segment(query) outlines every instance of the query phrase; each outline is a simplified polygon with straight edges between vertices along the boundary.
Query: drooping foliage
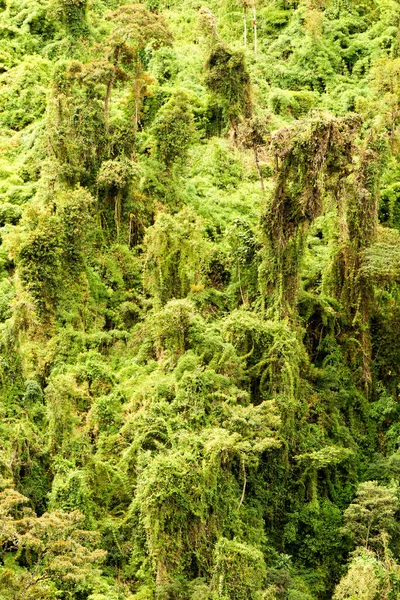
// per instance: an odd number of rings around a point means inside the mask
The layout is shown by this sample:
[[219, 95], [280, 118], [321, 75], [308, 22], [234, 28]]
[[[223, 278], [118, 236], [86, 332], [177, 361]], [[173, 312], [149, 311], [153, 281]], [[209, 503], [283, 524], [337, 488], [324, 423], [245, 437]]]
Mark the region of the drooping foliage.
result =
[[207, 7], [188, 0], [146, 0], [136, 3], [71, 0], [9, 0], [0, 5], [0, 599], [51, 600], [395, 600], [400, 594], [399, 474], [400, 440], [400, 205], [399, 0], [211, 0]]

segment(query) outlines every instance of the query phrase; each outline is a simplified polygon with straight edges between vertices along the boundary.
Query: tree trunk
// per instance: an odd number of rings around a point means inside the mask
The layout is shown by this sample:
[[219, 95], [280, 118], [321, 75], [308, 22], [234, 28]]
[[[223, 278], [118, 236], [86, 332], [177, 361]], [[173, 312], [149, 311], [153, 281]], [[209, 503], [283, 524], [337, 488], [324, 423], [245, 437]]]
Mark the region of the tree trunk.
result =
[[138, 128], [139, 110], [139, 100], [136, 96], [135, 98], [135, 107], [134, 126], [134, 131], [136, 135], [136, 133]]
[[110, 102], [112, 89], [115, 82], [117, 69], [119, 62], [120, 55], [121, 51], [120, 47], [116, 52], [114, 64], [114, 69], [113, 74], [108, 82], [106, 94], [104, 105], [104, 111], [106, 127], [108, 131], [109, 114], [110, 110]]
[[242, 493], [237, 510], [239, 510], [244, 500], [246, 487], [247, 479], [246, 475], [245, 462], [244, 457], [242, 457], [242, 462], [243, 478], [243, 486]]
[[156, 585], [156, 598], [159, 594], [157, 593], [160, 589], [160, 588], [168, 582], [168, 575], [166, 567], [162, 559], [159, 558], [157, 562]]
[[108, 129], [109, 117], [110, 105], [110, 101], [112, 89], [113, 86], [115, 81], [115, 75], [113, 75], [108, 83], [107, 88], [104, 105], [104, 111], [105, 121], [107, 129]]
[[261, 188], [263, 193], [265, 192], [265, 188], [262, 174], [260, 169], [259, 162], [257, 147], [255, 145], [253, 148], [255, 164], [257, 172], [259, 177]]
[[243, 13], [244, 31], [244, 46], [246, 49], [247, 45], [247, 9], [246, 5], [244, 5], [243, 9]]
[[256, 8], [256, 4], [254, 1], [253, 10], [253, 19], [254, 39], [254, 53], [257, 54], [258, 49], [257, 30], [257, 19]]
[[134, 214], [132, 213], [130, 213], [129, 230], [129, 238], [128, 245], [130, 249], [132, 246], [133, 239], [134, 221]]
[[118, 193], [115, 198], [115, 205], [114, 209], [115, 213], [115, 223], [116, 227], [117, 239], [119, 238], [120, 229], [121, 217], [121, 202], [120, 193]]

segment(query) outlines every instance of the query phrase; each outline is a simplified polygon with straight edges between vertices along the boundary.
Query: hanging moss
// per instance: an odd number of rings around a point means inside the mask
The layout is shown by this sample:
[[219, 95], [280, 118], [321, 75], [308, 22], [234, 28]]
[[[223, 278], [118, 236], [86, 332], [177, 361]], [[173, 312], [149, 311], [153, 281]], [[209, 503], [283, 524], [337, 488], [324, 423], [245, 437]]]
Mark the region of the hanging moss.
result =
[[163, 303], [172, 298], [182, 298], [190, 291], [190, 287], [202, 282], [208, 259], [208, 246], [204, 234], [203, 222], [191, 209], [186, 208], [175, 216], [160, 212], [153, 227], [149, 228], [144, 241], [145, 254], [144, 279], [146, 288]]
[[220, 42], [212, 51], [207, 61], [205, 82], [207, 86], [220, 100], [223, 106], [225, 115], [231, 126], [235, 130], [241, 116], [247, 117], [251, 117], [251, 102], [250, 77], [246, 67], [244, 56], [241, 52], [236, 52], [231, 50]]
[[268, 244], [266, 263], [266, 291], [273, 294], [276, 302], [284, 313], [289, 314], [296, 305], [299, 287], [299, 270], [304, 250], [305, 233], [310, 224], [321, 214], [323, 206], [323, 191], [331, 185], [338, 185], [337, 179], [345, 176], [352, 162], [353, 142], [359, 121], [355, 116], [338, 119], [329, 116], [300, 122], [292, 127], [282, 129], [273, 134], [271, 140], [271, 148], [275, 161], [277, 173], [272, 198], [263, 219], [263, 224]]
[[339, 210], [339, 214], [342, 246], [336, 257], [334, 266], [336, 270], [335, 287], [335, 293], [344, 305], [349, 322], [361, 346], [360, 379], [367, 387], [370, 383], [371, 377], [370, 367], [371, 355], [371, 343], [369, 331], [370, 320], [374, 309], [374, 290], [372, 278], [365, 277], [367, 271], [362, 268], [363, 258], [366, 248], [374, 243], [377, 238], [378, 212], [378, 196], [379, 182], [382, 166], [382, 149], [373, 148], [374, 144], [370, 142], [366, 148], [361, 148], [358, 167], [353, 175], [347, 178], [344, 182]]
[[315, 600], [363, 595], [391, 600], [399, 596], [400, 534], [395, 524], [400, 466], [400, 276], [398, 131], [399, 123], [398, 0], [215, 0], [199, 10], [198, 0], [154, 0], [117, 6], [116, 0], [86, 4], [84, 0], [0, 0], [0, 598], [6, 600]]
[[266, 574], [266, 570], [262, 553], [256, 549], [248, 545], [233, 541], [221, 538], [218, 543], [215, 549], [214, 562], [214, 573], [213, 586], [216, 591], [216, 597], [221, 599], [228, 597], [234, 600], [245, 600], [246, 598], [254, 600], [258, 597], [257, 593], [262, 589], [264, 580]]

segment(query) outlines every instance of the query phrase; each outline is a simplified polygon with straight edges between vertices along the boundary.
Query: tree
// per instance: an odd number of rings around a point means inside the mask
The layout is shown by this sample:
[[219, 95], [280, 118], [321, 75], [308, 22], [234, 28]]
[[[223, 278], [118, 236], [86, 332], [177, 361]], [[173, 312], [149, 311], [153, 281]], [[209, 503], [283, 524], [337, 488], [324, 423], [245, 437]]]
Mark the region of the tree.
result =
[[243, 15], [244, 31], [243, 35], [244, 47], [247, 48], [247, 10], [251, 7], [253, 10], [253, 16], [252, 20], [253, 30], [253, 35], [254, 53], [257, 54], [258, 48], [258, 44], [257, 21], [257, 0], [237, 0], [238, 4], [243, 7]]
[[[296, 303], [299, 290], [299, 275], [301, 260], [304, 250], [305, 233], [310, 225], [323, 211], [323, 193], [331, 182], [337, 190], [339, 182], [348, 175], [348, 169], [352, 162], [355, 151], [354, 139], [359, 123], [358, 117], [351, 116], [337, 119], [326, 115], [325, 116], [295, 122], [291, 127], [285, 127], [273, 133], [270, 146], [275, 162], [277, 175], [274, 187], [272, 200], [265, 216], [265, 223], [270, 251], [268, 268], [270, 285], [276, 290], [280, 312], [292, 311]], [[337, 201], [342, 212], [347, 208], [345, 196], [338, 194]]]
[[199, 25], [201, 30], [207, 35], [211, 37], [211, 44], [213, 45], [215, 41], [217, 41], [221, 39], [218, 33], [217, 26], [217, 21], [215, 16], [208, 7], [201, 7], [198, 14], [199, 20]]
[[[134, 505], [140, 512], [147, 539], [148, 550], [155, 566], [157, 587], [162, 587], [173, 576], [178, 574], [184, 557], [196, 563], [201, 570], [209, 571], [215, 537], [219, 537], [231, 519], [239, 520], [246, 487], [246, 465], [254, 470], [262, 453], [280, 447], [277, 437], [279, 422], [274, 404], [267, 401], [258, 406], [222, 407], [225, 418], [221, 427], [204, 428], [199, 435], [194, 431], [188, 432], [182, 422], [171, 448], [162, 446], [162, 431], [167, 422], [162, 423], [162, 404], [155, 401], [155, 407], [139, 414], [135, 420], [135, 429], [148, 449], [152, 436], [158, 452], [151, 454], [142, 451], [139, 457], [139, 468], [136, 495]], [[254, 547], [221, 539], [214, 551], [214, 566], [213, 585], [223, 599], [228, 592], [229, 597], [242, 600], [245, 594], [260, 589], [265, 567], [261, 552]], [[234, 465], [239, 460], [243, 468], [243, 486], [239, 499], [237, 492], [239, 487], [234, 474]], [[191, 383], [184, 379], [172, 410], [179, 415], [179, 403], [183, 401], [185, 383]], [[224, 496], [217, 499], [220, 488], [225, 489]], [[202, 395], [197, 392], [197, 396], [200, 402]], [[193, 390], [189, 401], [193, 401]], [[201, 384], [201, 377], [195, 384]], [[189, 386], [186, 395], [192, 391]]]
[[216, 593], [216, 598], [221, 599], [229, 598], [231, 600], [255, 600], [260, 596], [256, 595], [262, 590], [266, 575], [266, 568], [263, 555], [261, 551], [247, 544], [224, 538], [220, 538], [215, 547], [214, 554], [214, 569], [212, 586]]
[[110, 13], [107, 18], [115, 25], [105, 44], [104, 51], [106, 59], [112, 66], [108, 79], [104, 105], [104, 111], [108, 122], [109, 110], [112, 90], [115, 83], [118, 79], [130, 77], [129, 71], [131, 70], [135, 88], [137, 93], [134, 120], [134, 127], [137, 128], [139, 106], [142, 86], [138, 86], [137, 81], [142, 77], [143, 67], [140, 53], [149, 45], [155, 48], [171, 44], [172, 37], [164, 17], [150, 12], [141, 4], [127, 4]]
[[395, 531], [396, 525], [395, 515], [398, 509], [399, 504], [397, 486], [388, 487], [379, 485], [376, 481], [368, 481], [359, 485], [354, 502], [349, 505], [344, 514], [346, 523], [345, 527], [345, 531], [349, 533], [356, 543], [367, 549], [381, 549], [386, 547], [391, 534]]
[[371, 72], [371, 82], [373, 86], [378, 94], [378, 119], [383, 119], [390, 132], [390, 141], [393, 149], [397, 138], [396, 133], [400, 118], [400, 104], [399, 100], [400, 88], [400, 58], [381, 57], [375, 64]]
[[57, 12], [59, 12], [63, 23], [67, 31], [71, 35], [72, 39], [89, 35], [89, 29], [87, 21], [87, 0], [57, 0], [56, 7]]
[[193, 114], [188, 95], [183, 91], [177, 90], [170, 99], [160, 110], [153, 125], [152, 130], [156, 140], [156, 153], [161, 162], [165, 164], [167, 170], [171, 170], [172, 166], [177, 162], [184, 163], [195, 132], [194, 119]]
[[352, 553], [347, 572], [342, 578], [336, 588], [333, 596], [333, 600], [388, 600], [392, 598], [397, 598], [400, 591], [400, 566], [397, 564], [389, 550], [386, 548], [383, 556], [365, 548], [359, 547]]
[[251, 0], [238, 0], [238, 4], [243, 7], [243, 29], [244, 27], [243, 34], [243, 42], [245, 49], [247, 46], [247, 10], [251, 5]]
[[204, 233], [204, 226], [201, 220], [191, 208], [185, 208], [174, 216], [167, 213], [159, 213], [153, 226], [148, 229], [144, 241], [144, 280], [145, 288], [163, 304], [173, 298], [184, 298], [190, 290], [190, 286], [201, 283], [208, 260], [209, 248]]
[[206, 64], [206, 71], [205, 82], [210, 91], [218, 97], [224, 109], [225, 115], [235, 134], [241, 116], [248, 118], [251, 116], [252, 108], [250, 82], [250, 76], [247, 70], [243, 53], [231, 50], [220, 41], [211, 52]]
[[336, 587], [333, 600], [377, 600], [381, 597], [382, 587], [381, 583], [384, 576], [384, 570], [374, 552], [363, 549], [354, 556], [349, 564], [349, 568], [347, 573]]
[[19, 272], [23, 286], [31, 295], [36, 305], [38, 314], [41, 319], [48, 320], [50, 315], [53, 316], [60, 288], [60, 239], [61, 229], [59, 219], [53, 214], [42, 214], [36, 228], [27, 234], [24, 241], [20, 246], [18, 256]]
[[260, 147], [266, 144], [268, 119], [264, 119], [254, 116], [243, 121], [240, 125], [238, 132], [238, 141], [240, 145], [253, 151], [255, 165], [260, 182], [262, 192], [265, 192], [264, 182], [262, 173], [260, 169], [259, 158], [259, 151]]
[[[60, 511], [45, 513], [39, 517], [29, 507], [29, 499], [11, 488], [6, 488], [0, 495], [0, 513], [1, 523], [0, 534], [1, 554], [4, 566], [0, 568], [0, 591], [4, 600], [19, 600], [55, 598], [60, 591], [71, 592], [82, 583], [90, 590], [90, 583], [100, 572], [98, 567], [105, 558], [105, 552], [96, 548], [99, 537], [98, 533], [81, 529], [84, 516], [78, 512], [67, 513]], [[18, 566], [19, 560], [25, 566], [21, 570]]]
[[134, 162], [126, 159], [123, 157], [118, 160], [113, 160], [103, 161], [97, 176], [97, 183], [100, 190], [105, 190], [107, 195], [114, 199], [114, 220], [116, 229], [117, 239], [119, 238], [121, 225], [121, 220], [124, 209], [124, 200], [128, 194], [132, 184], [138, 177], [140, 171]]
[[42, 324], [45, 320], [47, 325], [51, 325], [64, 283], [63, 275], [67, 272], [75, 276], [81, 273], [84, 269], [90, 235], [93, 231], [92, 215], [93, 205], [93, 197], [86, 189], [78, 187], [68, 193], [59, 190], [53, 194], [52, 203], [35, 211], [31, 211], [27, 220], [23, 219], [26, 226], [16, 259], [20, 280], [25, 291], [29, 293], [34, 301], [39, 318]]
[[98, 95], [98, 85], [105, 86], [104, 97], [103, 116], [106, 130], [109, 130], [110, 103], [113, 89], [118, 82], [124, 82], [130, 85], [134, 103], [133, 126], [134, 132], [137, 131], [141, 104], [147, 93], [147, 89], [152, 82], [151, 78], [145, 73], [143, 63], [143, 54], [147, 46], [156, 49], [164, 45], [171, 45], [172, 37], [164, 17], [150, 12], [141, 4], [126, 4], [107, 14], [106, 18], [112, 23], [112, 29], [105, 41], [95, 45], [92, 51], [93, 60], [83, 63], [76, 61], [72, 61], [67, 72], [63, 87], [69, 81], [70, 85], [74, 80], [86, 87], [87, 93], [92, 99]]

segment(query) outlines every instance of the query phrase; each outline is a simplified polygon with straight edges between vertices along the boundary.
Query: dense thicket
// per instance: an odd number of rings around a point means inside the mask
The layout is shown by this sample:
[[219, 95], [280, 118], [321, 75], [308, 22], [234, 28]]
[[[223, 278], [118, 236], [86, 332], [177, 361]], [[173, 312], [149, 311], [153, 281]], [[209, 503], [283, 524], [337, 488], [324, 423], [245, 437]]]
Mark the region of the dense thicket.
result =
[[394, 0], [210, 0], [206, 7], [196, 0], [147, 0], [132, 5], [105, 0], [3, 0], [0, 7], [0, 600], [394, 600], [400, 597], [400, 345], [400, 1]]

